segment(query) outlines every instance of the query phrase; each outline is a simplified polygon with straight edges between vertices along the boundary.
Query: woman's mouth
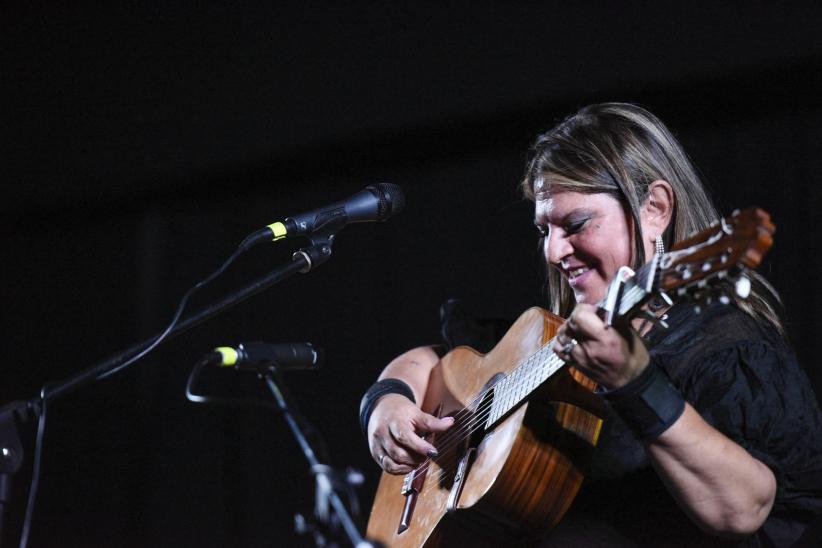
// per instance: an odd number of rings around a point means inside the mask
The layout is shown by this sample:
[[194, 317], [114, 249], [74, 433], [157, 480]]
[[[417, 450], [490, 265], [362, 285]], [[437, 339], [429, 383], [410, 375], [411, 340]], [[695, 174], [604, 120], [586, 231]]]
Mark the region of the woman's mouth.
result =
[[568, 271], [568, 283], [572, 286], [576, 285], [580, 283], [584, 280], [585, 276], [591, 269], [588, 267], [580, 267]]

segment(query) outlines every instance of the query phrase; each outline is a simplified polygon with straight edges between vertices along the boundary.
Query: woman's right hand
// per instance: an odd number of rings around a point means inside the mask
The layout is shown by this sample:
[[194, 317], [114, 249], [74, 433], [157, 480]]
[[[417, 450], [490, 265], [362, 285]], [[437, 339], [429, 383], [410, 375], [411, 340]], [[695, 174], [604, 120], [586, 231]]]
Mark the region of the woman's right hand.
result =
[[437, 418], [424, 412], [407, 398], [398, 394], [388, 394], [379, 399], [371, 415], [368, 425], [368, 441], [372, 456], [385, 471], [392, 474], [406, 474], [415, 468], [428, 457], [437, 457], [436, 447], [422, 438], [428, 434], [446, 431], [454, 422], [452, 417]]

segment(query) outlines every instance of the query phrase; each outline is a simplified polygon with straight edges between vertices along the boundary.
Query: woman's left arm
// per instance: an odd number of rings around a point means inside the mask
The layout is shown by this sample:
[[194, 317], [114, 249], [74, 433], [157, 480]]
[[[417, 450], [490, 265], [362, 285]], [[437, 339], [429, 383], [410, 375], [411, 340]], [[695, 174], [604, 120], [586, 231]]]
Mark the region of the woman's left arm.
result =
[[772, 471], [744, 449], [707, 423], [690, 405], [686, 403], [684, 412], [674, 424], [645, 447], [657, 472], [668, 489], [691, 520], [708, 533], [723, 536], [743, 536], [755, 532], [766, 520], [774, 503], [776, 491], [776, 480]]
[[[743, 448], [706, 422], [693, 407], [686, 403], [684, 410], [663, 432], [646, 443], [646, 449], [657, 472], [669, 491], [692, 521], [708, 533], [721, 536], [742, 536], [753, 533], [764, 523], [774, 503], [776, 491], [776, 480], [772, 471]], [[621, 388], [640, 375], [649, 365], [648, 353], [638, 334], [630, 328], [620, 329], [606, 326], [598, 316], [593, 306], [578, 304], [570, 318], [558, 331], [554, 349], [559, 355], [571, 360], [602, 386], [611, 391]], [[568, 345], [573, 338], [578, 343]], [[570, 355], [562, 355], [570, 348]]]

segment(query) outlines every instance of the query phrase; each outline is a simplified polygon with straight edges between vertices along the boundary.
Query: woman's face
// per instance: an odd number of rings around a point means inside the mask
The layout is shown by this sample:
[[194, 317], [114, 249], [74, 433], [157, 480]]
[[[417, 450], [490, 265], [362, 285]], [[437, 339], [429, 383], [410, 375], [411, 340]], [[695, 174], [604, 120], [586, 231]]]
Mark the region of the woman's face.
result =
[[[578, 302], [595, 304], [605, 297], [608, 285], [621, 266], [630, 266], [632, 262], [633, 233], [629, 214], [617, 200], [608, 194], [586, 194], [569, 191], [541, 192], [541, 185], [539, 181], [535, 187], [536, 197], [535, 223], [544, 235], [544, 252], [546, 260], [558, 269], [568, 282]], [[654, 250], [646, 245], [646, 260], [650, 260]]]

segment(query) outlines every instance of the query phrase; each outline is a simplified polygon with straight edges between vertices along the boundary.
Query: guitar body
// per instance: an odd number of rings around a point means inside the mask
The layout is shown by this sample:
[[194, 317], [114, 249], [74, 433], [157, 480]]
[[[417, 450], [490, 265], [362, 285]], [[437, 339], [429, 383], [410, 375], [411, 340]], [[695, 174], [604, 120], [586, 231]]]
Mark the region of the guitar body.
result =
[[[600, 429], [601, 404], [592, 391], [594, 383], [577, 370], [565, 366], [542, 385], [529, 399], [515, 408], [488, 432], [481, 428], [461, 444], [450, 443], [443, 447], [434, 439], [441, 456], [422, 465], [427, 470], [409, 515], [403, 488], [404, 477], [383, 473], [375, 498], [366, 537], [391, 547], [430, 547], [446, 545], [498, 546], [504, 541], [506, 545], [529, 545], [546, 533], [562, 518], [580, 487], [585, 469]], [[532, 355], [554, 336], [563, 320], [542, 309], [532, 308], [520, 316], [497, 346], [485, 356], [465, 346], [456, 348], [442, 359], [432, 372], [422, 409], [445, 416], [478, 406], [473, 400], [493, 383], [496, 375], [509, 372]], [[449, 431], [484, 423], [478, 410], [474, 419], [459, 419]], [[407, 528], [397, 532], [405, 512]], [[458, 475], [460, 459], [465, 467], [463, 473]], [[438, 435], [447, 440], [447, 432]]]

